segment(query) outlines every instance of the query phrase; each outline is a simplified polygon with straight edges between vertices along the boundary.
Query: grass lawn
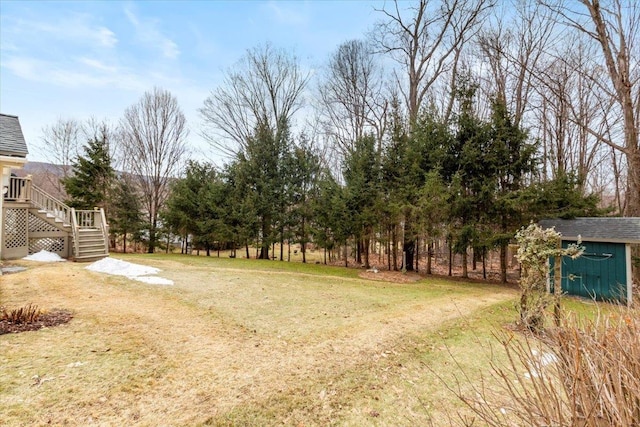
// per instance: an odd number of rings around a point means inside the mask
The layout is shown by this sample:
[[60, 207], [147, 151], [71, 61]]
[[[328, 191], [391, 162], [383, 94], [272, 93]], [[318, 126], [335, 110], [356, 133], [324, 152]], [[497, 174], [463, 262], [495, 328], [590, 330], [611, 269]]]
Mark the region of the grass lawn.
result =
[[[159, 276], [174, 280], [175, 286], [157, 286], [84, 270], [86, 264], [15, 262], [28, 267], [26, 272], [2, 276], [0, 283], [0, 304], [10, 308], [31, 303], [46, 309], [63, 308], [73, 311], [74, 319], [68, 324], [42, 330], [0, 336], [0, 421], [6, 425], [142, 425], [148, 426], [219, 425], [319, 425], [451, 425], [447, 415], [454, 415], [462, 407], [441, 381], [454, 385], [454, 375], [462, 369], [472, 381], [487, 373], [492, 357], [489, 348], [493, 331], [515, 318], [514, 303], [517, 293], [513, 288], [429, 278], [407, 283], [362, 279], [356, 270], [298, 263], [174, 255], [113, 255], [120, 259], [161, 268]], [[568, 302], [574, 308], [588, 313], [593, 308], [580, 302]]]

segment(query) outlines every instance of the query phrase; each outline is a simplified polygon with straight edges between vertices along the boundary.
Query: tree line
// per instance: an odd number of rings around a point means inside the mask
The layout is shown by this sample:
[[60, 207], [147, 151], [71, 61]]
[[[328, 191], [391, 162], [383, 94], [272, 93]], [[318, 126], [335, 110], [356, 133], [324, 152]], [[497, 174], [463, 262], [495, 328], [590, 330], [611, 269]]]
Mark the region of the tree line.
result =
[[[640, 217], [640, 180], [638, 40], [639, 7], [633, 2], [581, 0], [577, 2], [421, 0], [409, 3], [393, 2], [378, 11], [380, 21], [363, 39], [347, 41], [338, 46], [315, 75], [291, 52], [267, 43], [248, 50], [206, 98], [200, 111], [203, 124], [200, 132], [226, 160], [222, 167], [186, 159], [186, 123], [173, 95], [156, 88], [128, 110], [110, 137], [118, 147], [102, 150], [123, 161], [117, 179], [128, 181], [127, 193], [137, 192], [146, 225], [123, 233], [142, 231], [152, 252], [160, 226], [177, 234], [193, 236], [193, 243], [208, 251], [223, 244], [233, 250], [258, 247], [258, 258], [283, 257], [284, 242], [298, 242], [303, 250], [310, 241], [326, 249], [328, 258], [349, 256], [368, 267], [372, 248], [384, 248], [388, 268], [413, 270], [426, 247], [428, 271], [435, 239], [447, 240], [451, 255], [462, 254], [464, 269], [469, 248], [475, 261], [482, 262], [489, 250], [500, 250], [501, 276], [506, 279], [506, 247], [519, 227], [541, 216], [593, 215], [601, 206], [616, 214]], [[89, 143], [83, 156], [58, 162], [74, 168], [63, 180], [73, 200], [73, 179], [81, 177], [82, 158], [91, 157]], [[51, 144], [60, 144], [65, 128], [62, 121], [44, 131]], [[113, 222], [118, 227], [115, 205], [128, 205], [114, 197]], [[269, 252], [279, 242], [280, 255]], [[55, 152], [68, 157], [70, 150], [61, 149]]]

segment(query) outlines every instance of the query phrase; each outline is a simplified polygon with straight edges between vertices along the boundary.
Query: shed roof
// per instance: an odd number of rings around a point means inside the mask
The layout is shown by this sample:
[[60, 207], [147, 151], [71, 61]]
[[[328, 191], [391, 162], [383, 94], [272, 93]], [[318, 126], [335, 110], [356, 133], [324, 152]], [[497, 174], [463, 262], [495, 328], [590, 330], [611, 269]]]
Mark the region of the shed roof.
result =
[[562, 234], [563, 240], [577, 240], [579, 235], [583, 241], [621, 243], [636, 243], [640, 244], [640, 217], [584, 217], [569, 220], [561, 219], [548, 219], [539, 221], [540, 227], [547, 228], [555, 227], [555, 230]]
[[18, 118], [19, 117], [0, 113], [0, 156], [25, 157], [28, 153], [27, 147]]

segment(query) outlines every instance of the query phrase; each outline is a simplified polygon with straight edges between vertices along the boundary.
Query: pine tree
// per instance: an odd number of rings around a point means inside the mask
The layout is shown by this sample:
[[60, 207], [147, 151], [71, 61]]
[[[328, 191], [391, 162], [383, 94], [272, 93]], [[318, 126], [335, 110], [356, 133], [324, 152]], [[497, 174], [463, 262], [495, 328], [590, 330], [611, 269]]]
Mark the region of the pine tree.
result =
[[105, 208], [105, 212], [109, 213], [109, 205], [112, 188], [115, 177], [115, 173], [111, 164], [111, 157], [109, 151], [109, 144], [105, 135], [97, 137], [88, 141], [84, 148], [84, 156], [79, 156], [73, 164], [71, 175], [61, 181], [69, 198], [66, 202], [72, 207], [80, 209], [91, 209], [95, 207]]
[[123, 252], [126, 252], [127, 239], [130, 234], [134, 236], [144, 228], [145, 224], [141, 210], [141, 203], [139, 197], [136, 193], [135, 188], [129, 180], [122, 175], [116, 183], [113, 195], [113, 203], [111, 212], [110, 231], [117, 235], [121, 235], [123, 240]]
[[[355, 143], [353, 151], [345, 157], [345, 168], [343, 173], [346, 184], [347, 200], [347, 208], [353, 220], [352, 234], [355, 238], [357, 246], [357, 262], [364, 263], [365, 267], [369, 269], [369, 243], [373, 228], [377, 221], [377, 216], [375, 209], [380, 192], [379, 190], [380, 178], [376, 149], [376, 140], [371, 134], [358, 139]], [[364, 260], [361, 259], [364, 254]]]

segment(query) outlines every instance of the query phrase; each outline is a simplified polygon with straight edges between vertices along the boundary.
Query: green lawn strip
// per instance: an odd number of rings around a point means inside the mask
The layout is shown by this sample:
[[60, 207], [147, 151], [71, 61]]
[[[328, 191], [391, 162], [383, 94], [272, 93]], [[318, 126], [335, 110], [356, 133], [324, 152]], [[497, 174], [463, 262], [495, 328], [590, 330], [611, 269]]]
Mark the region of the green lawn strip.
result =
[[207, 257], [201, 256], [174, 254], [112, 254], [113, 257], [131, 262], [138, 262], [144, 264], [144, 260], [168, 260], [181, 263], [186, 266], [213, 268], [245, 269], [261, 271], [276, 271], [326, 275], [340, 277], [348, 277], [357, 278], [358, 274], [361, 270], [321, 264], [309, 263], [304, 263], [296, 261], [291, 262], [274, 260], [258, 260], [254, 259], [219, 257], [213, 256]]

